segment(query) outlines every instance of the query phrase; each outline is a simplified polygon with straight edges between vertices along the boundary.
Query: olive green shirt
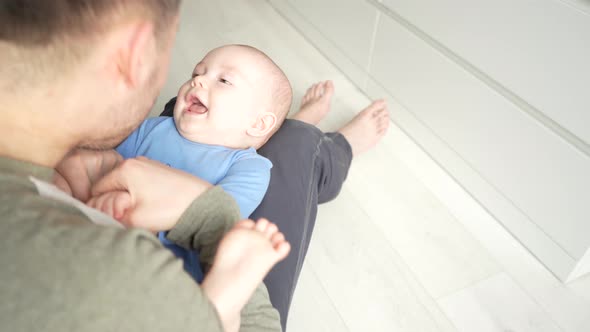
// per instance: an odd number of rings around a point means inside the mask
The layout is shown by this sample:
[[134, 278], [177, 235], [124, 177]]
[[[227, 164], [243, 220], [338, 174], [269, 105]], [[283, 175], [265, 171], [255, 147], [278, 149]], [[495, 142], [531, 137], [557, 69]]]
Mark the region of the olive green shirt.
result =
[[[0, 157], [0, 331], [101, 331], [159, 331], [222, 331], [217, 312], [200, 288], [183, 269], [182, 262], [163, 247], [155, 236], [145, 230], [101, 226], [91, 222], [88, 216], [71, 205], [40, 194], [32, 178], [50, 183], [54, 170], [27, 163]], [[204, 264], [211, 264], [218, 241], [239, 217], [238, 208], [234, 200], [218, 187], [214, 187], [196, 199], [182, 216], [176, 227], [168, 233], [168, 238], [179, 245], [200, 251]], [[271, 306], [266, 288], [261, 284], [242, 313], [241, 331], [281, 331], [278, 312]]]

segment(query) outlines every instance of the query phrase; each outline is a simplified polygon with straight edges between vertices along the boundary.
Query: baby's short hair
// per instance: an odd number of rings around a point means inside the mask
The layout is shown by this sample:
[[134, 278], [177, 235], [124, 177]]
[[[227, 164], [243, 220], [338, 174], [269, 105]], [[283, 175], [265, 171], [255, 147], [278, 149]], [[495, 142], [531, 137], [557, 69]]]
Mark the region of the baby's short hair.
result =
[[245, 48], [257, 54], [268, 63], [269, 75], [269, 80], [271, 87], [271, 102], [272, 112], [277, 116], [277, 124], [269, 136], [272, 136], [280, 127], [284, 121], [290, 109], [292, 103], [293, 95], [292, 87], [286, 75], [282, 70], [267, 54], [252, 46], [246, 45], [234, 45]]

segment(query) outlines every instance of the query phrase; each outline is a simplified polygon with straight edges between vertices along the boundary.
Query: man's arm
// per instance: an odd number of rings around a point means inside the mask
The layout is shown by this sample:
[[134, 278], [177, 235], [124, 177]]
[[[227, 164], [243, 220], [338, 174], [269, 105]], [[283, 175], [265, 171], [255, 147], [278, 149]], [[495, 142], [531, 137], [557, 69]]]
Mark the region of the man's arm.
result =
[[199, 257], [201, 261], [207, 269], [213, 264], [213, 260], [215, 256], [217, 247], [223, 236], [239, 219], [239, 209], [232, 197], [225, 193], [221, 187], [213, 187], [192, 203], [192, 204], [182, 216], [176, 226], [167, 233], [167, 239], [187, 249], [199, 251]]
[[[177, 226], [168, 232], [167, 238], [172, 241], [186, 248], [198, 250], [200, 254], [200, 259], [206, 273], [213, 263], [218, 244], [223, 236], [233, 225], [238, 217], [238, 208], [234, 200], [219, 187], [215, 187], [202, 196], [200, 200], [195, 201], [191, 207], [182, 217]], [[240, 331], [244, 332], [273, 331], [281, 331], [280, 318], [278, 312], [271, 304], [265, 284], [261, 283], [241, 312], [241, 322]], [[194, 218], [193, 213], [197, 213], [201, 216], [199, 223], [189, 222]], [[233, 206], [233, 211], [228, 208]]]
[[[219, 187], [211, 188], [211, 185], [185, 172], [168, 167], [160, 163], [139, 157], [141, 158], [127, 160], [93, 186], [92, 193], [96, 196], [115, 191], [122, 192], [130, 204], [120, 221], [125, 225], [147, 229], [153, 232], [170, 230], [167, 238], [183, 246], [201, 250], [201, 257], [206, 264], [211, 264], [220, 239], [238, 218], [238, 210], [235, 201]], [[251, 326], [251, 331], [281, 331], [278, 313], [270, 304], [268, 297], [258, 297], [259, 290], [242, 312], [242, 320], [246, 325], [241, 329], [246, 332]]]
[[18, 327], [11, 330], [28, 331], [38, 330], [57, 331], [216, 331], [223, 332], [221, 318], [214, 305], [202, 290], [182, 268], [182, 263], [160, 244], [154, 236], [145, 230], [106, 227], [93, 224], [82, 213], [68, 205], [35, 194], [20, 195], [18, 203], [22, 207], [6, 217], [13, 221], [6, 225], [11, 236], [3, 236], [3, 262], [1, 292], [7, 302], [2, 311], [4, 319], [0, 325]]
[[[122, 162], [106, 176], [99, 180], [92, 189], [92, 195], [97, 196], [111, 192], [119, 192], [128, 204], [124, 216], [120, 220], [123, 224], [155, 231], [170, 230], [168, 235], [170, 239], [185, 247], [201, 249], [205, 261], [211, 264], [220, 239], [238, 218], [238, 210], [235, 202], [223, 190], [216, 188], [210, 189], [211, 185], [184, 172], [167, 167], [159, 163], [142, 158]], [[280, 331], [280, 327], [278, 314], [270, 304], [268, 296], [259, 297], [260, 287], [242, 313], [242, 321], [246, 330], [259, 331]]]

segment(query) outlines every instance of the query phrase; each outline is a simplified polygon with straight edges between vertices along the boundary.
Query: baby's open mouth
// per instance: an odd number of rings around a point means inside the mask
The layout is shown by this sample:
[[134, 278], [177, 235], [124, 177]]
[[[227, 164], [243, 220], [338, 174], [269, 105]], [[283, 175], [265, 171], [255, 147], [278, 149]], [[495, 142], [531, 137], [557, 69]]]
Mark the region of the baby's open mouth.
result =
[[196, 114], [202, 114], [207, 113], [208, 109], [199, 99], [199, 98], [195, 96], [191, 96], [189, 102], [188, 112]]

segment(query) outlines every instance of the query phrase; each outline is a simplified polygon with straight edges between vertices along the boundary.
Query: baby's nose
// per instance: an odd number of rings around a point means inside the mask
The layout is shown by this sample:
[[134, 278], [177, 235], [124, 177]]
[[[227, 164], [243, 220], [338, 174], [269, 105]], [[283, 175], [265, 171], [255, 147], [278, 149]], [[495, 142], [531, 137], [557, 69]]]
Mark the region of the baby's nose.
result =
[[195, 76], [191, 82], [191, 85], [193, 88], [199, 86], [197, 87], [206, 88], [204, 76], [200, 75], [199, 76]]

